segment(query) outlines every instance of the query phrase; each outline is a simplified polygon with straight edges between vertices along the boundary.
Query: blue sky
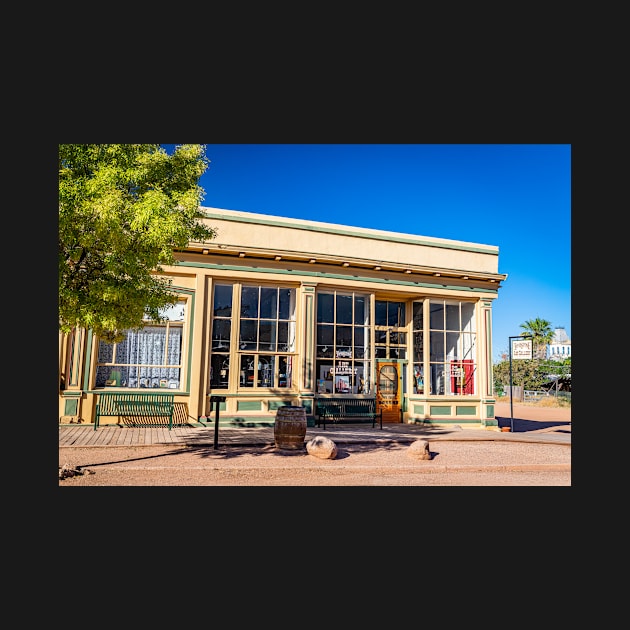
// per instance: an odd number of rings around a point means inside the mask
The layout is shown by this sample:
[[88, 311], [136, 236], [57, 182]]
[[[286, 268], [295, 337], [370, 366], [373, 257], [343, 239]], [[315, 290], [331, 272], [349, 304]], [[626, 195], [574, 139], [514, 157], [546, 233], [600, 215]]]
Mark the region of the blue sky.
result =
[[[509, 348], [509, 337], [521, 334], [521, 323], [538, 317], [549, 321], [553, 327], [563, 327], [571, 338], [571, 144], [206, 144], [206, 154], [211, 163], [199, 182], [205, 191], [204, 206], [327, 222], [499, 246], [499, 273], [508, 274], [493, 305], [493, 361]], [[170, 154], [174, 145], [163, 145]]]

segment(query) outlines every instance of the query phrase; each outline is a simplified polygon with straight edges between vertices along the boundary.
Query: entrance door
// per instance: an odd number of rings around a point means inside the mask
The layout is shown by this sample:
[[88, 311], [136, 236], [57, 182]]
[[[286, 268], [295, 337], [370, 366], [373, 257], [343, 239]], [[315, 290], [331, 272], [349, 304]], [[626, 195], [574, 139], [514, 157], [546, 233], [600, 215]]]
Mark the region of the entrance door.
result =
[[401, 420], [400, 412], [401, 406], [401, 383], [399, 365], [394, 362], [383, 362], [377, 364], [376, 395], [376, 404], [377, 412], [382, 410], [383, 423], [399, 423]]

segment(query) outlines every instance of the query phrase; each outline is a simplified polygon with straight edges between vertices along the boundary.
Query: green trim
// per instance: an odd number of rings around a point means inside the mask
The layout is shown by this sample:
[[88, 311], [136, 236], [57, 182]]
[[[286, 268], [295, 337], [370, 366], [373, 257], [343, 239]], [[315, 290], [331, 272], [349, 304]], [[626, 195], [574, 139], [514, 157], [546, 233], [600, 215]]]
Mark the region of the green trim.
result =
[[461, 242], [457, 243], [447, 242], [440, 240], [427, 240], [427, 237], [415, 237], [411, 235], [403, 236], [401, 232], [389, 235], [363, 231], [346, 227], [333, 228], [328, 224], [320, 226], [308, 224], [297, 223], [275, 219], [263, 220], [258, 217], [236, 216], [204, 210], [200, 208], [206, 218], [239, 223], [255, 224], [268, 226], [294, 229], [325, 234], [327, 236], [333, 234], [345, 236], [403, 244], [408, 244], [470, 252], [489, 254], [498, 256], [499, 252], [498, 246], [473, 244]]
[[237, 401], [237, 411], [262, 411], [262, 404], [259, 400], [257, 401]]
[[494, 405], [486, 405], [486, 418], [494, 418], [495, 414], [495, 410]]
[[474, 406], [456, 406], [456, 411], [455, 415], [457, 416], [464, 415], [475, 415], [476, 413], [476, 407]]
[[91, 328], [88, 332], [87, 337], [86, 348], [83, 362], [84, 366], [83, 389], [87, 391], [89, 387], [92, 371], [96, 369], [96, 363], [98, 360], [98, 355], [93, 363], [90, 359], [92, 352], [92, 348], [95, 343], [95, 336]]
[[498, 294], [498, 286], [496, 289], [434, 283], [414, 281], [396, 280], [385, 278], [377, 278], [365, 276], [311, 271], [302, 271], [283, 269], [264, 268], [255, 266], [233, 265], [180, 261], [178, 265], [184, 267], [188, 267], [250, 273], [264, 273], [315, 278], [337, 279], [347, 281], [359, 281], [369, 283], [385, 283], [398, 286], [433, 289], [437, 288], [472, 293], [485, 293]]
[[73, 416], [78, 415], [78, 406], [79, 398], [65, 399], [64, 415], [69, 416]]
[[446, 407], [447, 406], [436, 406], [430, 405], [430, 415], [435, 416], [447, 415], [451, 415], [452, 411], [450, 406]]

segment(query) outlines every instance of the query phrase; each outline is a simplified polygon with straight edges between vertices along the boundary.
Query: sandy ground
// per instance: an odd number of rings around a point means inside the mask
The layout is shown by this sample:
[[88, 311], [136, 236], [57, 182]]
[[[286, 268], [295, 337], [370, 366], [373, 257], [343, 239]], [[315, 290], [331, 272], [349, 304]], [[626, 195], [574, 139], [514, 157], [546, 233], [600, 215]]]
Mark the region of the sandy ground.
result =
[[[59, 487], [100, 486], [571, 486], [571, 446], [520, 442], [429, 440], [431, 460], [416, 460], [409, 457], [407, 445], [357, 444], [340, 445], [336, 459], [331, 460], [316, 458], [305, 451], [290, 451], [267, 447], [232, 446], [215, 449], [208, 447], [187, 448], [169, 446], [66, 448], [59, 448], [59, 465], [78, 469], [83, 473], [59, 480]], [[525, 405], [514, 405], [515, 431], [571, 431], [570, 408], [553, 408]], [[497, 403], [496, 412], [500, 426], [509, 426], [511, 416], [509, 403]]]

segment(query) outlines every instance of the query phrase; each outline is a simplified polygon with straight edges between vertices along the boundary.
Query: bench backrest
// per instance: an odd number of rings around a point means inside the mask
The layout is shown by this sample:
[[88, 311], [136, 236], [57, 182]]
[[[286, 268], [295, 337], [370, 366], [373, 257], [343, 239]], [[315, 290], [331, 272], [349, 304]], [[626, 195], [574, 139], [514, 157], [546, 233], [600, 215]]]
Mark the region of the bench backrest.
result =
[[317, 415], [333, 415], [337, 416], [352, 415], [370, 415], [375, 413], [375, 399], [321, 399], [316, 402]]
[[136, 392], [132, 393], [120, 392], [103, 392], [98, 394], [97, 410], [100, 415], [119, 415], [121, 408], [125, 407], [126, 403], [131, 403], [128, 408], [146, 405], [147, 410], [152, 408], [156, 410], [163, 409], [165, 405], [173, 405], [175, 394], [163, 392]]

